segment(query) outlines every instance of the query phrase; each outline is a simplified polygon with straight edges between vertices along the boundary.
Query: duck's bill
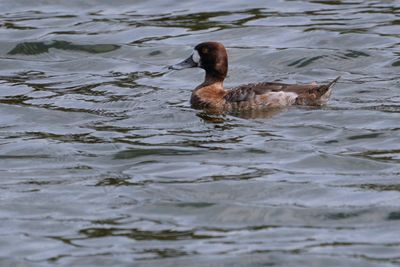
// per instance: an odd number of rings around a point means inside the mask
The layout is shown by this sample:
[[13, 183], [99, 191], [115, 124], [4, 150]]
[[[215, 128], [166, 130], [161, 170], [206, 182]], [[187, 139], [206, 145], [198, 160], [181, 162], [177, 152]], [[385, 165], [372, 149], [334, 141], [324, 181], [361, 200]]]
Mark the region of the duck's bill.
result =
[[169, 66], [168, 68], [174, 70], [179, 70], [189, 68], [198, 67], [198, 63], [193, 60], [193, 55], [192, 55], [188, 57], [188, 58], [181, 62], [177, 64]]

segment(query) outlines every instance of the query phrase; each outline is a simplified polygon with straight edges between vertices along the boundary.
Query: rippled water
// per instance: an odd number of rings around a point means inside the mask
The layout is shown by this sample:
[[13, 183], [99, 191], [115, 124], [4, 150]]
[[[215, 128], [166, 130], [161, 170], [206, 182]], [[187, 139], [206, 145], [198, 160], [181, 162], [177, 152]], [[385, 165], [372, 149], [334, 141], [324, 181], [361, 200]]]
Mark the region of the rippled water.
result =
[[[0, 162], [0, 266], [361, 266], [398, 266], [400, 262], [400, 11], [400, 1], [258, 1], [180, 1], [176, 0], [116, 1], [97, 0], [79, 1], [2, 1], [0, 15], [0, 122], [1, 131]], [[221, 41], [227, 46], [230, 59], [228, 86], [249, 82], [272, 81], [295, 82], [328, 81], [341, 74], [328, 106], [321, 108], [294, 107], [272, 113], [217, 116], [191, 109], [188, 103], [191, 91], [203, 78], [202, 70], [168, 71], [165, 67], [186, 57], [197, 43], [207, 40]]]

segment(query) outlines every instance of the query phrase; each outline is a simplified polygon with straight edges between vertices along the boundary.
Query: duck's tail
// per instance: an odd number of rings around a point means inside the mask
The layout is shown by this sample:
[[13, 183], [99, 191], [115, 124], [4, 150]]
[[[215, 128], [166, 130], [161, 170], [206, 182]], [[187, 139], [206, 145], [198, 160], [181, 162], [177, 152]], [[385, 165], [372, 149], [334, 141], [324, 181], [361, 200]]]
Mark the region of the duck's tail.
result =
[[318, 86], [314, 92], [316, 94], [316, 98], [313, 100], [309, 101], [308, 105], [323, 105], [327, 103], [331, 94], [332, 88], [337, 82], [341, 77], [342, 76], [338, 76], [338, 77], [331, 81], [330, 83]]
[[336, 78], [328, 84], [326, 85], [328, 88], [328, 90], [332, 88], [337, 82], [341, 77], [342, 76], [339, 76]]
[[[329, 83], [324, 85], [322, 85], [318, 88], [318, 92], [319, 92], [321, 98], [326, 98], [326, 101], [329, 96], [330, 96], [332, 87], [334, 86], [341, 77], [342, 76], [339, 76], [333, 80]], [[323, 100], [325, 99], [320, 99]]]

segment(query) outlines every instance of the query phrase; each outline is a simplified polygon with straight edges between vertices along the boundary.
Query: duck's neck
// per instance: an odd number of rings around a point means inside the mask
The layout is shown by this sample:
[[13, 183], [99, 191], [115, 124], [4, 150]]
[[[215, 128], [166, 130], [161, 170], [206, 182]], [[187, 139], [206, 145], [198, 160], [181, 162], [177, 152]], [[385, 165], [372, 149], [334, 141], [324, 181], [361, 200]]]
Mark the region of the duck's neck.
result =
[[204, 81], [200, 86], [202, 87], [212, 85], [217, 88], [223, 89], [223, 82], [225, 77], [221, 77], [209, 74], [210, 73], [206, 73]]

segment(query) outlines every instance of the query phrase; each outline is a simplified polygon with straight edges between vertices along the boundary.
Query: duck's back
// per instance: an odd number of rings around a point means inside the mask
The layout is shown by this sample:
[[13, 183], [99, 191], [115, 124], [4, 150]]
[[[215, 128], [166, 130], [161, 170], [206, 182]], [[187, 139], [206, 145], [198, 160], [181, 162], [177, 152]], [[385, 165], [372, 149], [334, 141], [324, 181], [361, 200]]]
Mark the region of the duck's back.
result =
[[335, 82], [340, 78], [338, 77], [330, 83], [325, 85], [319, 85], [314, 83], [310, 84], [296, 85], [298, 84], [270, 83], [261, 83], [244, 85], [230, 89], [224, 98], [226, 102], [226, 105], [233, 109], [250, 109], [267, 107], [268, 108], [277, 108], [296, 104], [301, 105], [321, 105], [326, 103], [330, 95], [331, 88]]

